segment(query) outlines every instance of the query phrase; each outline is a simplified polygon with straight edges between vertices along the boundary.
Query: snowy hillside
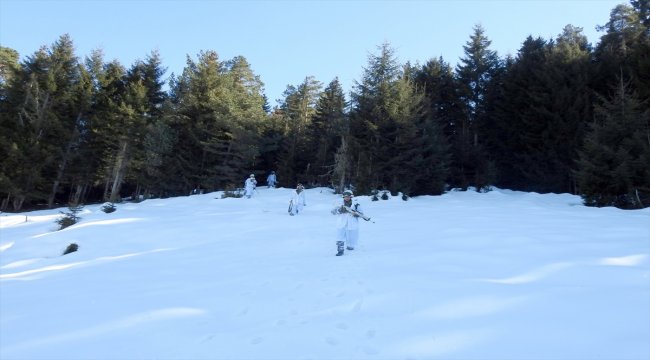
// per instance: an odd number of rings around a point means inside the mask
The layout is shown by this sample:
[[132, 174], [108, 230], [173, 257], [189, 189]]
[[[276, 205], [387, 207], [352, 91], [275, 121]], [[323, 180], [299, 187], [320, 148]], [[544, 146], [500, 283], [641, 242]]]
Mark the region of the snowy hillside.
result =
[[[252, 199], [221, 199], [219, 193], [119, 204], [115, 213], [105, 214], [99, 205], [85, 206], [80, 223], [58, 232], [54, 221], [64, 209], [0, 215], [0, 359], [499, 359], [650, 359], [650, 209], [630, 211], [583, 207], [579, 196], [527, 193], [499, 190], [488, 193], [451, 192], [441, 196], [372, 201], [364, 196], [357, 198], [374, 222], [362, 222], [359, 248], [335, 258], [335, 218], [329, 211], [342, 200], [327, 189], [306, 189], [307, 207], [299, 216], [288, 216], [287, 209], [291, 189], [260, 189]], [[70, 242], [80, 245], [78, 252], [59, 256]]]

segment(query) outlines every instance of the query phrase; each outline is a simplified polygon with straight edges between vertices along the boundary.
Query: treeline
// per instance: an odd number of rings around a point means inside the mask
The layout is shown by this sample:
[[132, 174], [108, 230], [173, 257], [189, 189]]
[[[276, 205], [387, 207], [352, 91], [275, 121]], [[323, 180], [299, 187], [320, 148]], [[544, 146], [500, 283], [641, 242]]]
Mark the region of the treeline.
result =
[[453, 67], [441, 57], [422, 64], [398, 63], [393, 48], [387, 42], [370, 55], [362, 76], [347, 96], [337, 78], [325, 85], [309, 75], [301, 84], [288, 86], [279, 105], [271, 109], [264, 93], [264, 85], [243, 56], [223, 61], [215, 51], [201, 51], [195, 59], [189, 56], [181, 75], [171, 74], [165, 91], [165, 69], [156, 51], [127, 68], [117, 61], [106, 62], [98, 50], [81, 61], [74, 53], [73, 41], [67, 34], [21, 61], [16, 50], [0, 47], [0, 210], [15, 211], [45, 206], [119, 200], [124, 197], [146, 198], [185, 195], [199, 187], [207, 191], [237, 188], [251, 172], [262, 176], [275, 169], [282, 186], [293, 187], [297, 181], [312, 186], [331, 186], [339, 190], [352, 184], [360, 194], [381, 188], [410, 195], [439, 194], [450, 188], [486, 190], [490, 185], [517, 190], [580, 194], [587, 205], [635, 208], [650, 206], [650, 19], [647, 0], [633, 1], [613, 8], [599, 43], [593, 48], [580, 29], [568, 24], [555, 39], [526, 38], [515, 57], [500, 58], [480, 25], [474, 28], [458, 65]]

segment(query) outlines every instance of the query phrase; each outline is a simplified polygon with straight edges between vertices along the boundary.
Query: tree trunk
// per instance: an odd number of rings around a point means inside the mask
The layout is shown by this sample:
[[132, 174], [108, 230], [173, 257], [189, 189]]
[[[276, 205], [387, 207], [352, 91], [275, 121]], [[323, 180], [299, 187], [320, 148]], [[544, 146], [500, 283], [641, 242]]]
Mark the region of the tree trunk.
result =
[[104, 186], [103, 196], [103, 200], [108, 202], [110, 194], [109, 193], [110, 183], [110, 179], [107, 179]]
[[[48, 199], [48, 208], [52, 208], [58, 189], [66, 169], [67, 163], [72, 153], [72, 149], [78, 137], [78, 132], [75, 130], [71, 138], [68, 142], [67, 146], [57, 172], [57, 176], [54, 182], [52, 187], [52, 191]], [[75, 123], [78, 124], [81, 120], [82, 114], [78, 112], [77, 118]]]
[[19, 211], [22, 207], [25, 199], [25, 195], [19, 195], [15, 196], [12, 203], [14, 212], [15, 211]]
[[79, 204], [82, 199], [83, 199], [82, 194], [83, 194], [86, 187], [86, 185], [76, 184], [75, 187], [74, 191], [71, 192], [69, 199], [69, 203], [75, 204]]
[[2, 202], [0, 206], [0, 211], [5, 211], [8, 207], [9, 203], [11, 199], [11, 194], [7, 194], [7, 196], [6, 198], [2, 200]]
[[109, 202], [115, 202], [119, 197], [119, 192], [121, 188], [122, 183], [127, 162], [128, 144], [127, 140], [122, 140], [120, 147], [119, 152], [114, 164], [112, 178], [112, 186], [110, 191]]
[[335, 155], [335, 159], [334, 174], [338, 175], [338, 185], [336, 191], [338, 193], [342, 193], [345, 187], [345, 181], [348, 175], [349, 160], [348, 155], [348, 147], [345, 138], [342, 138], [341, 145], [339, 149]]
[[58, 167], [57, 176], [52, 185], [52, 190], [48, 199], [48, 208], [52, 208], [56, 195], [58, 191], [58, 188], [64, 175], [68, 160], [71, 154], [73, 145], [72, 139], [68, 144], [62, 160]]
[[135, 196], [135, 200], [136, 202], [140, 202], [140, 195], [142, 190], [140, 184], [137, 184], [134, 196]]

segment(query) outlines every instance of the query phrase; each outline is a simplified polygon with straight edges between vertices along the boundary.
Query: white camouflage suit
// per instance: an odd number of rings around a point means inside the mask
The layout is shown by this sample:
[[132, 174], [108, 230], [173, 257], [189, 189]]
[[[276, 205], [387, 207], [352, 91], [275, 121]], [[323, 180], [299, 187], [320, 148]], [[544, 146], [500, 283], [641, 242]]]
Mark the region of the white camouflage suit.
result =
[[336, 206], [332, 211], [333, 214], [338, 216], [336, 228], [336, 234], [337, 246], [339, 253], [342, 253], [342, 248], [344, 245], [347, 250], [352, 250], [357, 246], [359, 235], [359, 217], [348, 212], [342, 208], [343, 204], [358, 212], [362, 212], [360, 204], [355, 200], [351, 200], [346, 204], [344, 199], [342, 204]]
[[295, 215], [299, 213], [303, 208], [306, 204], [305, 192], [302, 187], [299, 187], [293, 191], [290, 201], [290, 214]]
[[255, 179], [254, 174], [251, 174], [249, 178], [247, 179], [246, 179], [244, 188], [246, 197], [249, 198], [253, 195], [253, 191], [255, 190], [257, 182]]

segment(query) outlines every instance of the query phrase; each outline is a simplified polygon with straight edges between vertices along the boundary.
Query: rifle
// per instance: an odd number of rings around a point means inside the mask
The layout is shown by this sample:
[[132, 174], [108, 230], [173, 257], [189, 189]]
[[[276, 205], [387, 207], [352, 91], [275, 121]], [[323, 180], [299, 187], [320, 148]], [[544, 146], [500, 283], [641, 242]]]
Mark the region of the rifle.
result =
[[361, 218], [366, 221], [370, 221], [373, 223], [375, 222], [370, 220], [372, 219], [369, 217], [368, 217], [361, 213], [347, 206], [343, 205], [342, 208], [343, 208], [348, 212]]

